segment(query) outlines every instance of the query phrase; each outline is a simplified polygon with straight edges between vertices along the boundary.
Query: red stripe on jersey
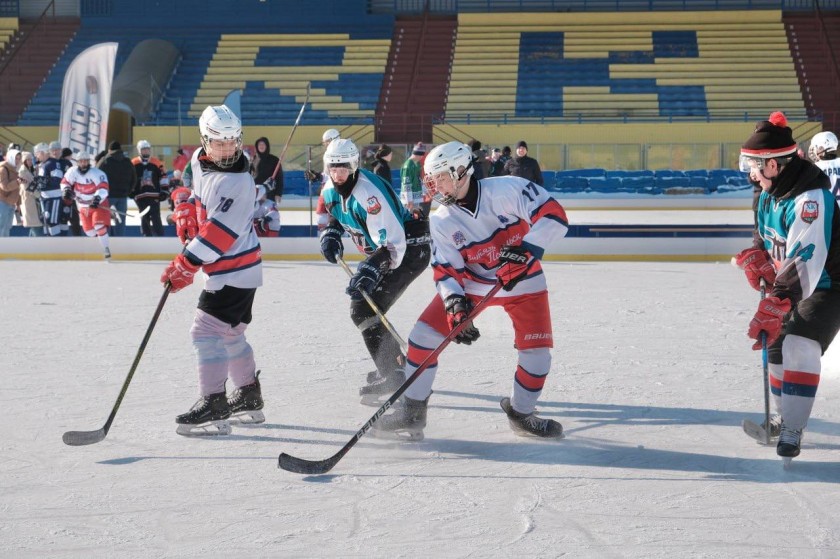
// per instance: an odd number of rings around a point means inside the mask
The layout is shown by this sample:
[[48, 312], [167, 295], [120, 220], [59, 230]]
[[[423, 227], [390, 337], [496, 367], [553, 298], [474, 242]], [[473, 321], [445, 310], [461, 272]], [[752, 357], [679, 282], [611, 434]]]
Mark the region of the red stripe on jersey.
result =
[[784, 382], [808, 386], [813, 386], [815, 387], [819, 385], [820, 375], [811, 373], [785, 370], [784, 373]]
[[541, 376], [535, 376], [529, 373], [519, 365], [517, 368], [515, 375], [516, 380], [525, 388], [532, 391], [541, 390], [545, 383], [547, 375]]
[[435, 284], [448, 278], [454, 278], [459, 284], [463, 285], [463, 275], [457, 272], [455, 268], [449, 265], [433, 264], [433, 276]]
[[775, 376], [771, 375], [769, 377], [770, 379], [770, 383], [771, 387], [781, 390], [782, 386], [782, 380], [778, 379]]
[[197, 223], [202, 224], [206, 219], [206, 210], [201, 201], [199, 197], [195, 197], [194, 201], [196, 208], [196, 213]]
[[198, 236], [207, 244], [222, 254], [226, 253], [234, 243], [237, 237], [228, 230], [224, 229], [212, 221], [205, 221], [200, 228]]
[[203, 266], [204, 271], [209, 275], [247, 267], [261, 261], [261, 249], [250, 251], [232, 258], [224, 258]]
[[496, 230], [490, 238], [483, 242], [474, 244], [460, 249], [464, 262], [470, 264], [479, 264], [489, 269], [497, 267], [499, 263], [499, 252], [502, 247], [508, 245], [519, 245], [524, 237], [530, 230], [530, 225], [526, 222], [522, 220], [508, 228]]
[[568, 224], [568, 219], [564, 209], [556, 200], [552, 198], [540, 207], [535, 214], [531, 215], [531, 223], [535, 223], [539, 220], [547, 216], [552, 216], [559, 220], [564, 224]]

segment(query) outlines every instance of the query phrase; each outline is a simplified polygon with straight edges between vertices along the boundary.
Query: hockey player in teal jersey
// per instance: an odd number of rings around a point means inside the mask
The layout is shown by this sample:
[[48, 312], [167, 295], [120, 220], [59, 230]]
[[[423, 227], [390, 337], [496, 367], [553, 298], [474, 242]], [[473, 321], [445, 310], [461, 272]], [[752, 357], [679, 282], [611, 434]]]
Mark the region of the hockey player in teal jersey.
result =
[[326, 260], [335, 264], [343, 254], [342, 234], [347, 231], [358, 248], [366, 257], [359, 265], [346, 290], [351, 297], [351, 318], [359, 330], [378, 370], [368, 378], [369, 384], [360, 390], [363, 404], [379, 405], [376, 395], [392, 392], [402, 384], [405, 359], [398, 341], [388, 332], [361, 293], [367, 293], [381, 312], [386, 313], [405, 290], [427, 268], [431, 256], [428, 220], [415, 218], [402, 206], [394, 191], [375, 174], [359, 168], [359, 152], [351, 140], [338, 138], [331, 141], [324, 154], [324, 171], [329, 177], [322, 191], [330, 222], [320, 234], [321, 251]]
[[756, 209], [756, 227], [753, 246], [736, 255], [736, 261], [745, 272], [752, 286], [758, 290], [762, 278], [768, 286], [768, 296], [762, 301], [749, 326], [748, 336], [756, 340], [753, 349], [762, 349], [761, 334], [766, 333], [771, 390], [778, 417], [771, 419], [769, 427], [772, 435], [778, 436], [777, 453], [788, 461], [800, 453], [802, 435], [811, 413], [820, 377], [820, 359], [840, 329], [840, 214], [831, 191], [829, 178], [814, 164], [796, 155], [797, 144], [783, 114], [778, 112], [770, 115], [769, 120], [760, 122], [741, 149], [740, 166], [760, 188], [754, 205]]

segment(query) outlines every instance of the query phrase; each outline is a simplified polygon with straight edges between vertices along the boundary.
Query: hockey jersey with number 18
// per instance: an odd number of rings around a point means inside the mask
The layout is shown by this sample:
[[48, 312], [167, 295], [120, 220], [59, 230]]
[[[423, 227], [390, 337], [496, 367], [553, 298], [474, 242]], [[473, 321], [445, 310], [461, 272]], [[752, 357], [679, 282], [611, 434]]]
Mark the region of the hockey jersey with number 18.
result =
[[[446, 300], [450, 295], [466, 293], [481, 296], [486, 295], [497, 281], [496, 272], [499, 266], [500, 249], [506, 245], [525, 245], [537, 259], [542, 258], [544, 250], [568, 233], [568, 220], [563, 207], [542, 187], [522, 178], [509, 176], [487, 178], [477, 181], [477, 200], [475, 213], [457, 204], [440, 206], [430, 217], [433, 246], [432, 264], [437, 289], [442, 299]], [[548, 288], [539, 262], [534, 262], [526, 279], [520, 282], [510, 291], [499, 291], [496, 297], [509, 297], [540, 292]], [[484, 194], [492, 190], [492, 196]]]
[[193, 195], [197, 210], [199, 231], [197, 235], [186, 247], [187, 256], [193, 261], [202, 263], [203, 271], [207, 278], [205, 290], [212, 291], [221, 289], [226, 285], [244, 289], [262, 286], [261, 248], [253, 226], [253, 216], [256, 199], [256, 188], [249, 171], [248, 158], [243, 154], [230, 169], [219, 169], [199, 148], [191, 159]]

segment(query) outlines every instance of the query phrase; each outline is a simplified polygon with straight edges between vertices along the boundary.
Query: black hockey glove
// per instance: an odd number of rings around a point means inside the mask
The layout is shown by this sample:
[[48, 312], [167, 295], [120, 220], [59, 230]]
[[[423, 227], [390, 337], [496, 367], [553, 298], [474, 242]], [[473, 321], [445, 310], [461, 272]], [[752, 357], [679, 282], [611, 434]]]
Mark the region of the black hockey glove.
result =
[[62, 193], [62, 197], [65, 201], [69, 201], [74, 199], [74, 193], [72, 189], [70, 188], [64, 188]]
[[527, 276], [533, 257], [529, 251], [523, 246], [505, 246], [500, 250], [499, 262], [500, 266], [496, 273], [497, 277], [505, 291], [511, 291], [515, 286], [518, 283]]
[[343, 244], [341, 240], [343, 233], [343, 228], [335, 222], [331, 222], [320, 234], [320, 250], [325, 259], [333, 264], [337, 263], [337, 258], [343, 257]]
[[258, 232], [263, 235], [267, 234], [270, 230], [268, 225], [271, 221], [271, 216], [267, 216], [260, 219], [255, 220], [255, 226]]
[[469, 315], [473, 307], [472, 302], [466, 297], [462, 295], [450, 295], [444, 302], [450, 331], [460, 324], [469, 320], [469, 324], [457, 335], [452, 339], [457, 343], [461, 343], [469, 345], [480, 337], [480, 333], [469, 318]]
[[166, 201], [169, 197], [169, 193], [166, 191], [161, 191], [158, 195], [159, 201], [161, 202]]
[[390, 252], [385, 248], [380, 248], [369, 257], [358, 265], [356, 272], [350, 281], [345, 293], [351, 296], [351, 300], [359, 300], [363, 298], [361, 292], [363, 291], [371, 296], [381, 281], [385, 272], [388, 268], [390, 261]]
[[98, 208], [100, 203], [101, 203], [101, 197], [97, 195], [95, 196], [94, 196], [89, 205], [90, 208], [94, 209]]
[[323, 177], [322, 173], [318, 173], [310, 170], [305, 170], [304, 175], [307, 181], [312, 182], [321, 182]]

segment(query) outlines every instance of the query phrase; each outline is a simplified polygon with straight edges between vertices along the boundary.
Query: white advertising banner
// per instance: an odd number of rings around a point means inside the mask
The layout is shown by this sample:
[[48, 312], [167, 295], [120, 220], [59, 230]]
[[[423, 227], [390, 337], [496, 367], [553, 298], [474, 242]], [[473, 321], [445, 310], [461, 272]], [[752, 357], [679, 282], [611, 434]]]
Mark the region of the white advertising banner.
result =
[[61, 105], [60, 140], [62, 146], [71, 148], [74, 152], [86, 151], [94, 155], [105, 149], [107, 144], [107, 132], [113, 76], [118, 42], [97, 44], [85, 50], [74, 59], [67, 70], [63, 84]]

